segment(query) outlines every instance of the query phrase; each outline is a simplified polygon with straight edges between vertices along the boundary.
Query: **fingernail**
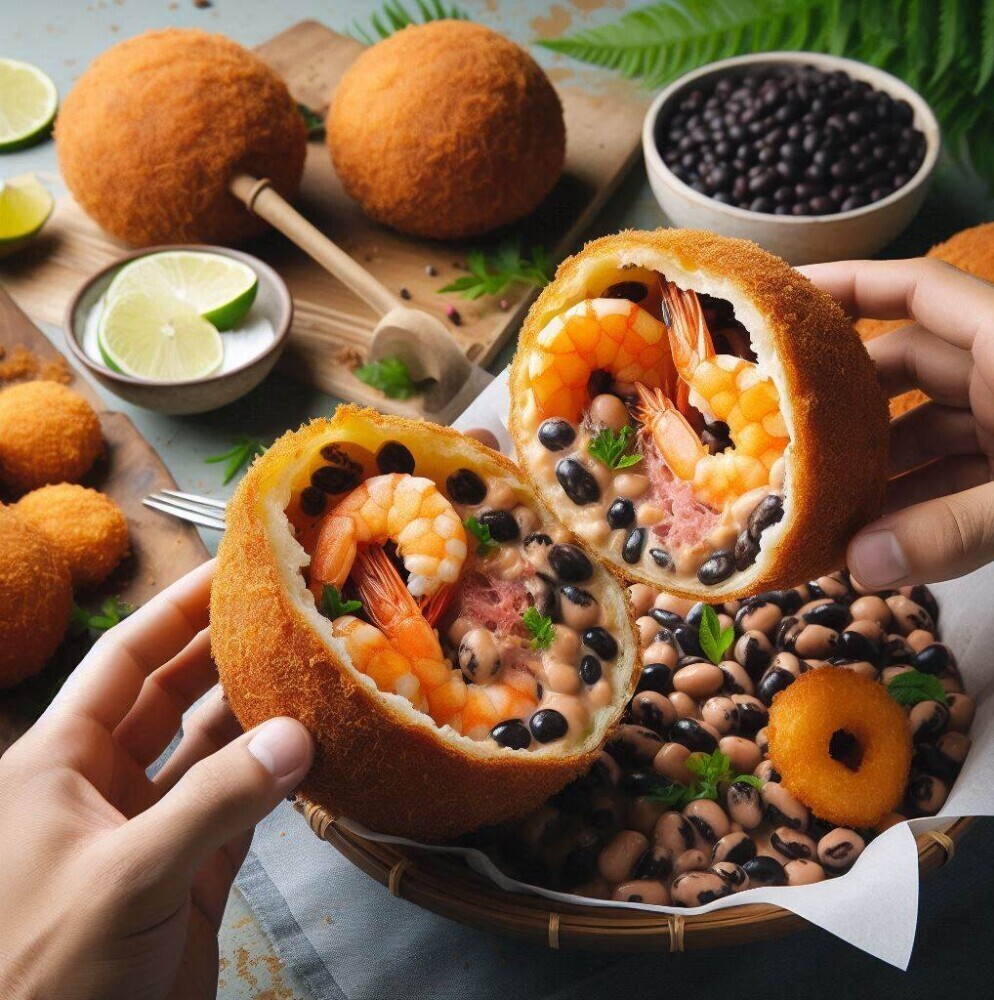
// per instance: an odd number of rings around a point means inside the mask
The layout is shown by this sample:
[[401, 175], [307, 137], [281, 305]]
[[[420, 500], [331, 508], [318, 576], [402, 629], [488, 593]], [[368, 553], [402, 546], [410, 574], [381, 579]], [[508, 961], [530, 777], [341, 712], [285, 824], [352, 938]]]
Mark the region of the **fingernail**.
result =
[[277, 718], [267, 722], [258, 728], [249, 743], [247, 749], [271, 775], [277, 778], [283, 778], [295, 772], [309, 759], [311, 751], [311, 743], [306, 731], [299, 723], [287, 718]]
[[880, 588], [891, 585], [907, 577], [909, 573], [909, 565], [895, 534], [888, 530], [875, 530], [862, 535], [853, 543], [850, 554], [850, 570], [860, 583], [867, 587]]

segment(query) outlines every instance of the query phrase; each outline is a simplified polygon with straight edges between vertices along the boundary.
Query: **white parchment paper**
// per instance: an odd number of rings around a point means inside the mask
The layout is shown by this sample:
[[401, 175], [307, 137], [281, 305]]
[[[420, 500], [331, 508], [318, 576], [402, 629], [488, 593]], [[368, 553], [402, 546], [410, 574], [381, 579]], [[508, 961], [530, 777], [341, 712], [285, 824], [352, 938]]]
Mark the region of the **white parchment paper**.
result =
[[[957, 658], [967, 692], [977, 701], [977, 715], [970, 735], [974, 743], [959, 777], [938, 816], [901, 823], [872, 840], [848, 874], [808, 886], [752, 889], [694, 909], [594, 900], [523, 884], [504, 875], [485, 854], [475, 850], [419, 846], [408, 840], [374, 833], [348, 820], [338, 821], [370, 840], [414, 846], [430, 851], [462, 854], [470, 866], [505, 889], [536, 894], [560, 902], [611, 908], [630, 908], [686, 915], [762, 901], [788, 909], [853, 945], [901, 969], [908, 968], [917, 924], [919, 877], [916, 835], [948, 826], [958, 816], [994, 815], [994, 712], [992, 651], [994, 646], [994, 568], [992, 564], [967, 577], [932, 587], [940, 607], [940, 633]], [[506, 427], [509, 404], [506, 369], [453, 424], [459, 429], [486, 428], [495, 434], [506, 454], [514, 454]]]

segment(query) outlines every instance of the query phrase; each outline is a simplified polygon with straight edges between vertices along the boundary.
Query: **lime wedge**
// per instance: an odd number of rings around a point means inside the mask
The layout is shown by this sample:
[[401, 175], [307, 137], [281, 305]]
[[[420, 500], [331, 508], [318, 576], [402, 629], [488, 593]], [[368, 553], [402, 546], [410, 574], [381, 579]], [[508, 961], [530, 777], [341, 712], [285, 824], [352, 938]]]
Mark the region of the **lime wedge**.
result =
[[241, 262], [220, 254], [196, 251], [167, 251], [143, 256], [124, 266], [115, 277], [107, 292], [106, 299], [108, 303], [123, 295], [140, 291], [156, 297], [172, 296], [188, 304], [219, 330], [229, 330], [245, 316], [254, 301], [258, 286], [257, 276], [251, 268]]
[[223, 343], [217, 329], [190, 305], [169, 295], [157, 295], [139, 291], [127, 293], [105, 304], [98, 328], [98, 343], [105, 363], [114, 370], [130, 376], [164, 382], [196, 380], [215, 372], [223, 360]]
[[54, 201], [50, 193], [33, 174], [25, 174], [5, 181], [0, 179], [0, 256], [13, 252], [35, 236], [50, 216], [54, 206]]
[[33, 65], [10, 59], [0, 58], [0, 152], [6, 152], [26, 146], [38, 140], [47, 133], [55, 116], [58, 105], [58, 94], [53, 81], [44, 73]]

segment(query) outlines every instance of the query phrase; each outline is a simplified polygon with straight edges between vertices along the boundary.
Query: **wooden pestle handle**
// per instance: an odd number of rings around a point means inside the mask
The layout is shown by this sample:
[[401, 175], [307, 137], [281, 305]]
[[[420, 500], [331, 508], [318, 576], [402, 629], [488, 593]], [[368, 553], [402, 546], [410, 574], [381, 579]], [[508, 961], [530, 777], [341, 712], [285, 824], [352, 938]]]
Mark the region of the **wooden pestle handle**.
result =
[[380, 282], [298, 212], [272, 187], [269, 179], [259, 179], [247, 174], [238, 174], [230, 182], [229, 189], [251, 211], [277, 229], [330, 273], [366, 302], [381, 316], [400, 305], [399, 300]]

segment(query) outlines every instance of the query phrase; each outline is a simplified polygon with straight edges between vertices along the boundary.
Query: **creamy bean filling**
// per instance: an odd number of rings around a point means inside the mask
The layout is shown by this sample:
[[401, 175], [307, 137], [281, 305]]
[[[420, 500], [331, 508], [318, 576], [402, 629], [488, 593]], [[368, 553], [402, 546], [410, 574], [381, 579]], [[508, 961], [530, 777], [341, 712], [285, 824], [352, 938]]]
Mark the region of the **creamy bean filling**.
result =
[[[935, 814], [942, 806], [969, 750], [974, 701], [964, 693], [954, 654], [940, 639], [936, 601], [925, 586], [875, 594], [857, 591], [846, 573], [837, 573], [793, 589], [714, 606], [722, 626], [733, 626], [736, 639], [719, 665], [701, 657], [697, 634], [703, 606], [659, 594], [644, 585], [632, 586], [645, 666], [624, 718], [593, 769], [532, 814], [480, 842], [504, 870], [526, 882], [594, 898], [692, 907], [755, 886], [807, 884], [847, 872], [872, 838], [901, 819]], [[901, 811], [885, 815], [874, 829], [850, 829], [822, 821], [786, 790], [767, 755], [765, 728], [772, 699], [802, 673], [828, 664], [854, 670], [885, 684], [914, 669], [938, 681], [947, 701], [923, 700], [905, 708], [914, 743], [914, 756]], [[698, 776], [693, 763], [720, 752], [728, 758], [728, 774], [703, 796], [675, 809], [673, 790], [693, 785]], [[851, 735], [839, 732], [827, 752], [857, 770], [860, 751]]]
[[[311, 586], [324, 525], [383, 476], [427, 477], [434, 484], [421, 487], [429, 495], [435, 488], [464, 527], [466, 543], [457, 578], [416, 604], [414, 624], [393, 606], [404, 604], [403, 593], [395, 601], [382, 595], [383, 585], [374, 596], [354, 568], [322, 611], [333, 620], [334, 634], [354, 638], [352, 664], [373, 678], [379, 689], [403, 696], [437, 723], [475, 740], [492, 740], [502, 747], [524, 751], [552, 743], [569, 748], [590, 736], [596, 714], [611, 705], [615, 661], [619, 659], [619, 608], [604, 603], [607, 572], [593, 564], [561, 526], [549, 530], [533, 508], [533, 498], [521, 484], [446, 463], [435, 457], [421, 461], [401, 441], [387, 441], [373, 453], [348, 442], [326, 445], [304, 467], [286, 512], [297, 539], [313, 560], [303, 573]], [[362, 566], [368, 548], [380, 548], [389, 563], [378, 568], [396, 587], [408, 588], [411, 576], [395, 540], [401, 527], [394, 522], [387, 542], [359, 541], [355, 565]]]
[[[739, 393], [739, 385], [754, 385], [757, 377], [749, 335], [726, 300], [697, 295], [719, 368], [739, 382], [716, 392], [715, 371], [698, 366], [698, 355], [676, 372], [665, 335], [657, 349], [651, 342], [654, 334], [677, 321], [658, 291], [666, 282], [659, 273], [632, 268], [628, 279], [608, 286], [598, 295], [554, 318], [540, 335], [529, 368], [532, 388], [523, 404], [527, 459], [535, 477], [558, 498], [560, 512], [579, 535], [615, 554], [625, 565], [670, 574], [675, 583], [691, 579], [712, 587], [753, 565], [760, 552], [763, 533], [783, 517], [787, 431], [779, 412], [763, 412]], [[680, 416], [662, 425], [652, 421], [660, 407], [646, 404], [644, 386], [669, 396]], [[673, 462], [672, 440], [686, 436], [684, 451], [696, 448], [696, 478], [684, 464]], [[612, 345], [625, 336], [632, 340], [631, 350], [597, 347], [597, 337]], [[641, 368], [631, 360], [638, 349], [656, 364]], [[628, 316], [631, 328], [622, 333], [622, 323], [633, 306], [649, 315]]]

